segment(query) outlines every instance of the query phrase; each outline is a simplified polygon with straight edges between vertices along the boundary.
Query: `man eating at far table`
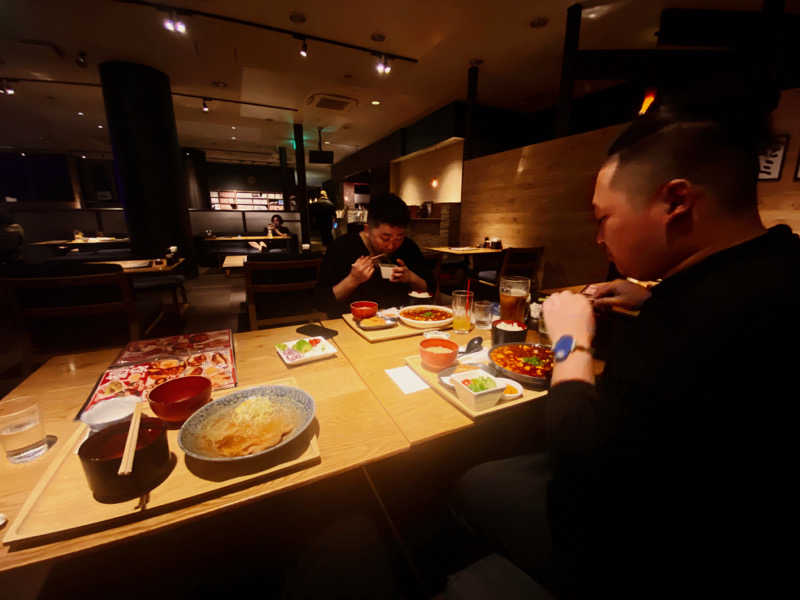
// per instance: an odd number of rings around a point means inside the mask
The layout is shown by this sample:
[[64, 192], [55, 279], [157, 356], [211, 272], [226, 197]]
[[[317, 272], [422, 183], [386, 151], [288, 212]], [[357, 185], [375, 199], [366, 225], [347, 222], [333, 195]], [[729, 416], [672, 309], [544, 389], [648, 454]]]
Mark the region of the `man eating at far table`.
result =
[[405, 236], [410, 219], [409, 210], [402, 198], [391, 194], [372, 199], [368, 212], [368, 219], [363, 231], [353, 231], [335, 240], [328, 249], [322, 264], [316, 292], [317, 307], [333, 317], [349, 312], [349, 304], [356, 301], [367, 300], [377, 302], [380, 308], [407, 305], [410, 291], [423, 292], [435, 289], [433, 277], [417, 244]]

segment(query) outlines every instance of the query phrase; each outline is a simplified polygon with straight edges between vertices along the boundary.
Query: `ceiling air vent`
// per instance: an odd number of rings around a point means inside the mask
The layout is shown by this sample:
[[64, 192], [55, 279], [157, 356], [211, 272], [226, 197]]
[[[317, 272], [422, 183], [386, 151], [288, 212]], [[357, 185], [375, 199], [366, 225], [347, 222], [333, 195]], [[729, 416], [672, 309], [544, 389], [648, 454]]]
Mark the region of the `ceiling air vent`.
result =
[[359, 103], [356, 99], [345, 96], [333, 94], [315, 94], [306, 99], [306, 105], [313, 108], [318, 108], [340, 112], [347, 112]]

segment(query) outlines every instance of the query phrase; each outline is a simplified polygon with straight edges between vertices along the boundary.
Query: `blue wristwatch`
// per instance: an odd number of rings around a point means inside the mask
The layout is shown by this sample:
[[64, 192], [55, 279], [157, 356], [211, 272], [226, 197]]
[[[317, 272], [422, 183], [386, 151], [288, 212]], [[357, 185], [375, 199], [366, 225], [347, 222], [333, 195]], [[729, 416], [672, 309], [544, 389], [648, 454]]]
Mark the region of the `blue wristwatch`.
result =
[[574, 337], [570, 335], [562, 335], [556, 342], [553, 347], [555, 362], [562, 362], [573, 352], [577, 350], [588, 352], [591, 354], [591, 349], [581, 345], [576, 345]]

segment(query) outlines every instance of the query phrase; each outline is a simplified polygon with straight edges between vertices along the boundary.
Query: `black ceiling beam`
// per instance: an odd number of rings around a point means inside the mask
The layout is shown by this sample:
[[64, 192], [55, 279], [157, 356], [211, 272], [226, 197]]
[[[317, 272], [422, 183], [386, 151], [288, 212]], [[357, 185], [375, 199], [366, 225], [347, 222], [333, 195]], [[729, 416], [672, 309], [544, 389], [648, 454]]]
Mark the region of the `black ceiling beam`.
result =
[[639, 80], [651, 78], [655, 76], [662, 78], [672, 73], [685, 75], [705, 72], [709, 73], [734, 68], [741, 56], [729, 50], [656, 50], [581, 50], [577, 52], [574, 68], [574, 76], [576, 80]]
[[[194, 98], [209, 101], [214, 101], [267, 108], [295, 112], [300, 110], [296, 108], [260, 103], [230, 99], [216, 97], [182, 93], [172, 91], [171, 95], [176, 96]], [[22, 82], [44, 84], [67, 85], [74, 86], [93, 87], [98, 88], [102, 87], [100, 83], [56, 80], [48, 80], [28, 78], [21, 78], [0, 76], [0, 80], [4, 80], [10, 82]]]
[[367, 53], [373, 56], [384, 57], [391, 59], [400, 60], [412, 63], [418, 63], [418, 59], [388, 52], [326, 38], [288, 29], [214, 13], [141, 0], [116, 0], [117, 2], [149, 7], [164, 12], [174, 11], [178, 15], [202, 17], [270, 31], [290, 36], [296, 39], [309, 40]]

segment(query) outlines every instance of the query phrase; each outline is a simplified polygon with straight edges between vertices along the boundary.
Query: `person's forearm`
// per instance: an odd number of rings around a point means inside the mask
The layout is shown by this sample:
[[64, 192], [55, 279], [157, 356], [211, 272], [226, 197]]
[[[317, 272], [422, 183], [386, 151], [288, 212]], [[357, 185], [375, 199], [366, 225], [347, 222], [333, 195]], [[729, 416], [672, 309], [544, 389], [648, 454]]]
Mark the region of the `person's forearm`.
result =
[[551, 379], [551, 386], [566, 381], [582, 381], [593, 385], [595, 380], [592, 355], [587, 351], [575, 350], [563, 361], [555, 364]]
[[359, 284], [350, 274], [332, 288], [333, 294], [336, 300], [340, 301], [347, 298], [352, 295], [359, 285]]

